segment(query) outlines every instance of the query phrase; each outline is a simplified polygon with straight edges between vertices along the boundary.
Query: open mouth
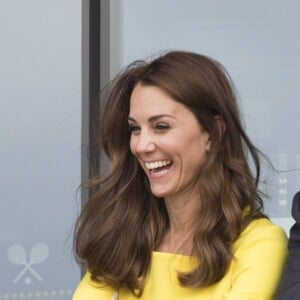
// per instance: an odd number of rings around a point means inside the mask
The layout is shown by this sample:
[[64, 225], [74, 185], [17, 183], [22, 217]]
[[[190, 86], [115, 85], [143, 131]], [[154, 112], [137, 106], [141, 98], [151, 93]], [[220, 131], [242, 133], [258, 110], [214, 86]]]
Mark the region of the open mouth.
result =
[[150, 174], [160, 174], [164, 173], [169, 169], [170, 169], [173, 163], [171, 160], [162, 160], [160, 161], [150, 162], [146, 162], [145, 164], [146, 168], [150, 171]]

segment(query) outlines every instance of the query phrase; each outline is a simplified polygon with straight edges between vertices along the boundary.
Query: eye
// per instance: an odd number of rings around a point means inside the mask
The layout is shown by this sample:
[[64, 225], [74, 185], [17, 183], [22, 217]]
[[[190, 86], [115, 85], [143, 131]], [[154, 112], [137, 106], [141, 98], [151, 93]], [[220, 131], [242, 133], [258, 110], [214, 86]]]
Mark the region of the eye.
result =
[[128, 131], [133, 134], [136, 134], [140, 131], [140, 127], [134, 124], [128, 124]]
[[161, 131], [165, 131], [169, 129], [170, 129], [170, 127], [167, 123], [163, 123], [159, 122], [160, 123], [156, 123], [154, 127], [155, 127], [156, 130]]

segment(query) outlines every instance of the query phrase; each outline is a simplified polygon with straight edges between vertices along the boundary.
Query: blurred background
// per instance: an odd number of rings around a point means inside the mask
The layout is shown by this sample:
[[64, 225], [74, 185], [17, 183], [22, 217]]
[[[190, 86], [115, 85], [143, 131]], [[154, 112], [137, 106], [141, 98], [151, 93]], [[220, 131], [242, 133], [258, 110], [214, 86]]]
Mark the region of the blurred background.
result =
[[80, 0], [32, 0], [26, 1], [18, 0], [0, 1], [0, 180], [0, 299], [70, 299], [74, 288], [80, 277], [80, 271], [72, 256], [72, 227], [77, 213], [80, 209], [80, 196], [76, 191], [80, 183], [81, 175], [81, 30], [82, 5]]
[[247, 130], [254, 143], [270, 158], [276, 168], [284, 172], [274, 172], [264, 163], [261, 188], [271, 196], [265, 200], [266, 211], [273, 221], [284, 227], [287, 233], [292, 222], [290, 212], [292, 197], [300, 188], [300, 148], [299, 129], [300, 103], [297, 99], [300, 94], [300, 43], [298, 37], [300, 33], [300, 2], [296, 0], [281, 1], [277, 0], [228, 1], [176, 0], [26, 0], [0, 0], [0, 199], [0, 299], [70, 299], [74, 289], [80, 279], [80, 269], [75, 262], [72, 253], [72, 228], [81, 205], [88, 198], [88, 194], [76, 191], [81, 181], [92, 175], [91, 164], [102, 173], [108, 164], [103, 154], [99, 157], [97, 147], [93, 145], [98, 132], [93, 130], [99, 121], [99, 112], [101, 105], [97, 99], [98, 91], [123, 67], [134, 60], [156, 56], [166, 50], [178, 49], [198, 52], [215, 58], [227, 68], [239, 92], [241, 109]]

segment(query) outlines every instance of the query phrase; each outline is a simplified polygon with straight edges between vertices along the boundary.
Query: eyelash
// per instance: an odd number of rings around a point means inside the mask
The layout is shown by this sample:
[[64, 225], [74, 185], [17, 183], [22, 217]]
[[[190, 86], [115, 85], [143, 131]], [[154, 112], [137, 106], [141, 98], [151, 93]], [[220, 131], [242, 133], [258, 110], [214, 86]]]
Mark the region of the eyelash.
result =
[[[159, 132], [164, 131], [165, 131], [171, 128], [170, 127], [168, 124], [162, 123], [158, 123], [154, 125], [154, 130], [161, 131]], [[137, 133], [140, 129], [140, 127], [136, 125], [132, 124], [129, 124], [128, 127], [129, 132], [132, 133]]]
[[131, 133], [136, 132], [141, 129], [137, 126], [132, 124], [129, 124], [128, 127], [128, 131]]
[[158, 123], [156, 124], [155, 124], [154, 128], [160, 131], [164, 131], [170, 128], [171, 127], [167, 124], [163, 123]]

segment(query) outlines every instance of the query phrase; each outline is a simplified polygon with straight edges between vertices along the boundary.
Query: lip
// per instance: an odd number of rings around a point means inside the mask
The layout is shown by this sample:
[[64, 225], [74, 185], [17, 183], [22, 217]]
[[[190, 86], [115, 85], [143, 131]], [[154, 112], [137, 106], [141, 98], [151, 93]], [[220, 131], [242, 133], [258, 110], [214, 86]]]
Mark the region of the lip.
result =
[[149, 179], [154, 180], [162, 179], [163, 178], [169, 175], [169, 174], [172, 170], [173, 168], [173, 164], [171, 164], [169, 168], [166, 168], [158, 172], [151, 172], [151, 170], [147, 169], [146, 170], [147, 176], [148, 174]]

